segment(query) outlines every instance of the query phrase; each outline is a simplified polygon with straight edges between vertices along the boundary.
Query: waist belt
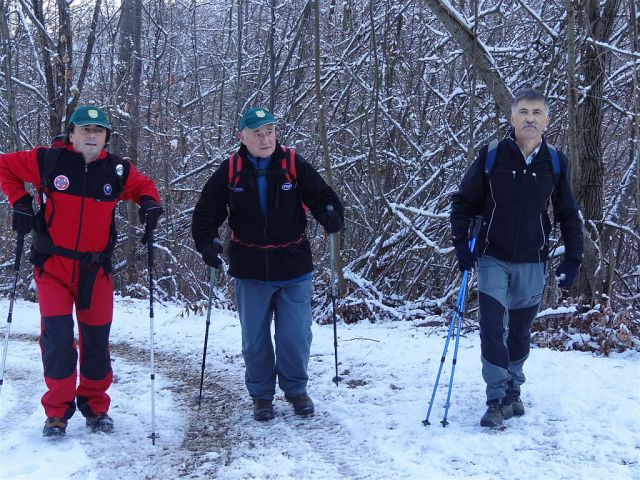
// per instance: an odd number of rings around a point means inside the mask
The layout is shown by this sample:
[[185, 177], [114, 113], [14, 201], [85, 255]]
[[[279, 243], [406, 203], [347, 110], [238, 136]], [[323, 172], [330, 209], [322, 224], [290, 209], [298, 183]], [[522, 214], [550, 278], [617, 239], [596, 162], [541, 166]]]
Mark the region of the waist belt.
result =
[[294, 240], [287, 242], [283, 243], [271, 244], [266, 244], [262, 245], [245, 242], [237, 238], [234, 232], [232, 230], [231, 234], [230, 239], [233, 242], [248, 248], [261, 249], [275, 249], [286, 248], [293, 245], [297, 245], [303, 243], [305, 238], [304, 235]]
[[111, 258], [113, 251], [110, 244], [104, 252], [85, 252], [68, 249], [54, 245], [50, 235], [46, 232], [34, 232], [33, 249], [39, 253], [45, 255], [56, 255], [80, 261], [80, 271], [78, 281], [78, 309], [86, 309], [90, 308], [92, 293], [99, 268], [102, 267], [106, 273], [111, 272]]

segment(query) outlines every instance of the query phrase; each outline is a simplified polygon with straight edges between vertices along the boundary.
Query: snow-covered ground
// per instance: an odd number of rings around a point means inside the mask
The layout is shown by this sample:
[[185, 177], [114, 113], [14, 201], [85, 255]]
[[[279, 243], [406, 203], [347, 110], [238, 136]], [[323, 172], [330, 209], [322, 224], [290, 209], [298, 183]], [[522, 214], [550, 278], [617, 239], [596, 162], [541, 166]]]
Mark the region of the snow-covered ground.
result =
[[[112, 331], [114, 383], [110, 390], [116, 430], [111, 434], [89, 434], [79, 413], [70, 420], [66, 438], [52, 441], [41, 436], [44, 414], [39, 401], [44, 389], [37, 338], [39, 323], [37, 305], [18, 300], [15, 306], [4, 383], [0, 396], [0, 479], [166, 479], [185, 478], [256, 479], [605, 479], [640, 479], [640, 354], [618, 354], [605, 358], [578, 352], [562, 352], [534, 349], [526, 366], [528, 381], [523, 388], [526, 416], [506, 421], [504, 431], [482, 429], [478, 422], [485, 409], [478, 334], [474, 333], [461, 339], [447, 428], [441, 426], [453, 350], [452, 342], [428, 426], [422, 426], [442, 352], [446, 330], [420, 326], [425, 321], [379, 324], [338, 325], [340, 372], [344, 379], [337, 388], [334, 383], [333, 327], [314, 325], [309, 391], [316, 404], [316, 415], [309, 420], [296, 417], [280, 392], [275, 399], [276, 420], [263, 424], [251, 418], [251, 403], [244, 388], [239, 324], [233, 312], [214, 310], [210, 330], [203, 400], [199, 409], [197, 402], [206, 314], [186, 316], [178, 305], [155, 305], [156, 385], [156, 446], [147, 438], [151, 430], [151, 414], [148, 301], [118, 298]], [[0, 319], [5, 320], [9, 302], [0, 301]]]

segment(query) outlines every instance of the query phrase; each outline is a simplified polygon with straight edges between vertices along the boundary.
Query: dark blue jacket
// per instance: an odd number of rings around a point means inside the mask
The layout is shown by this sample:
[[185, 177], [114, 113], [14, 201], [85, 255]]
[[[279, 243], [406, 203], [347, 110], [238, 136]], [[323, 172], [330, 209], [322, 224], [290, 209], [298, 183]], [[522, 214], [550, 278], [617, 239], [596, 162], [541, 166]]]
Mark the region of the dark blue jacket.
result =
[[[199, 200], [194, 209], [192, 221], [192, 232], [197, 251], [202, 252], [218, 234], [218, 230], [227, 218], [232, 232], [228, 250], [230, 267], [229, 274], [237, 278], [271, 281], [289, 280], [311, 272], [313, 268], [310, 244], [305, 235], [307, 220], [302, 201], [322, 226], [328, 204], [343, 218], [343, 207], [338, 197], [314, 168], [296, 153], [296, 185], [292, 186], [285, 178], [281, 168], [281, 159], [285, 155], [279, 143], [266, 170], [258, 171], [247, 158], [248, 152], [243, 144], [237, 153], [244, 158], [239, 183], [231, 190], [229, 183], [229, 159], [225, 160], [204, 186]], [[258, 183], [259, 175], [266, 177], [266, 215], [261, 212]]]
[[527, 165], [519, 146], [515, 144], [513, 130], [509, 135], [498, 144], [493, 172], [489, 179], [483, 170], [488, 146], [482, 148], [477, 159], [468, 170], [463, 178], [458, 191], [452, 195], [451, 225], [454, 245], [468, 240], [469, 219], [475, 215], [483, 215], [482, 227], [478, 237], [476, 251], [479, 256], [486, 254], [504, 261], [523, 263], [537, 263], [546, 261], [549, 251], [549, 237], [552, 225], [548, 213], [548, 206], [552, 203], [555, 221], [559, 223], [562, 237], [565, 247], [565, 258], [581, 264], [583, 249], [582, 226], [577, 206], [571, 191], [568, 159], [559, 150], [560, 172], [558, 181], [554, 184], [553, 171], [545, 139], [531, 164]]

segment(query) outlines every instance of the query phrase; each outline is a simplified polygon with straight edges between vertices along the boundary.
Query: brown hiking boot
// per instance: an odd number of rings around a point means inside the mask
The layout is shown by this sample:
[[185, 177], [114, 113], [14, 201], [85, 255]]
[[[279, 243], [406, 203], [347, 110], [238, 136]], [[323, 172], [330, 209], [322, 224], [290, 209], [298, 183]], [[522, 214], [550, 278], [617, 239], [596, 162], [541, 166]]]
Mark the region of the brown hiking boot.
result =
[[86, 426], [90, 429], [92, 433], [102, 432], [107, 433], [111, 433], [114, 428], [114, 423], [111, 417], [105, 413], [101, 413], [86, 418]]
[[43, 430], [43, 436], [48, 437], [62, 437], [66, 435], [67, 420], [62, 418], [48, 417], [45, 422]]
[[253, 399], [253, 416], [255, 420], [260, 421], [267, 421], [272, 420], [275, 416], [273, 405], [271, 400], [257, 399]]
[[314, 415], [314, 406], [313, 402], [306, 392], [301, 394], [289, 397], [285, 396], [286, 400], [290, 402], [293, 406], [295, 414], [301, 416], [310, 416]]

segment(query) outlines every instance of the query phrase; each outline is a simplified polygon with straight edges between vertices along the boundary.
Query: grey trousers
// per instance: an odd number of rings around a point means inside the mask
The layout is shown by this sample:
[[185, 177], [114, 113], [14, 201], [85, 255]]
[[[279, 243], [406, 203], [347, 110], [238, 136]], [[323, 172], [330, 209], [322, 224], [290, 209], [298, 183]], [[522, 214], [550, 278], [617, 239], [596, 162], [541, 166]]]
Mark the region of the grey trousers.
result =
[[480, 319], [480, 331], [482, 358], [482, 373], [486, 386], [487, 402], [494, 400], [502, 400], [506, 395], [507, 389], [512, 389], [519, 392], [521, 386], [525, 381], [523, 366], [529, 354], [530, 336], [530, 327], [538, 311], [544, 286], [546, 264], [542, 263], [521, 263], [505, 262], [489, 256], [481, 256], [478, 261], [478, 280]]

